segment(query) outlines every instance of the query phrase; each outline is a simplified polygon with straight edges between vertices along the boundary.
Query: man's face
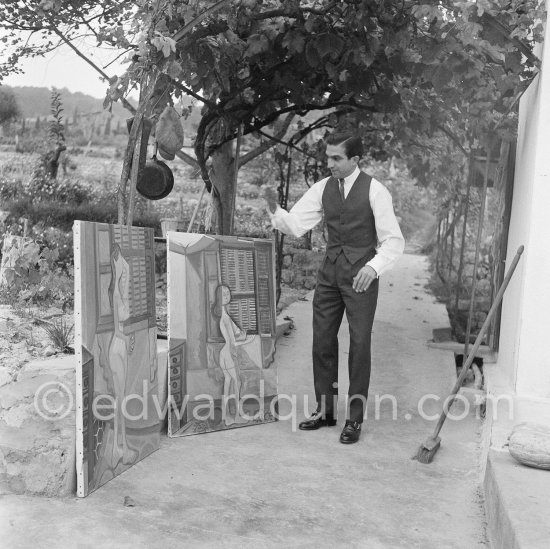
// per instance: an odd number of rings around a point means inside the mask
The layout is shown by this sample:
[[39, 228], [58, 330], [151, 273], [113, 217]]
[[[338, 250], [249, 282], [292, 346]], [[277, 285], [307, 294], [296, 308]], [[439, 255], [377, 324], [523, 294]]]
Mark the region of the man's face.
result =
[[355, 156], [347, 159], [344, 143], [337, 145], [327, 145], [326, 152], [328, 159], [328, 166], [332, 173], [333, 177], [340, 179], [349, 176], [354, 171], [357, 166], [359, 158]]

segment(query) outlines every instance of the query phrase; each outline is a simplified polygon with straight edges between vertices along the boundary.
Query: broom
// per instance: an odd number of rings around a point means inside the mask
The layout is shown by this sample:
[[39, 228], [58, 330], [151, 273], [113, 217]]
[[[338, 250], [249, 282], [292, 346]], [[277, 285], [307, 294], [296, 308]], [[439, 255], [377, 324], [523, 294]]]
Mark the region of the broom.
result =
[[442, 439], [438, 436], [447, 417], [449, 411], [461, 386], [474, 359], [475, 355], [490, 324], [502, 300], [503, 295], [524, 250], [523, 244], [518, 249], [491, 307], [469, 354], [463, 365], [462, 369], [453, 389], [449, 396], [445, 402], [444, 407], [432, 436], [427, 439], [419, 448], [416, 455], [413, 458], [424, 464], [431, 463], [435, 454], [439, 449]]

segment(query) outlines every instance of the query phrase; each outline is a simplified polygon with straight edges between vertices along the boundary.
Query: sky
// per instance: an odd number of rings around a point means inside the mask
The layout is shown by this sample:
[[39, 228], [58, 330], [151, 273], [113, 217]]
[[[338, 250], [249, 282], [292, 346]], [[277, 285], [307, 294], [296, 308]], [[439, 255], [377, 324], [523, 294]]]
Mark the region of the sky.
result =
[[[24, 73], [10, 76], [4, 79], [2, 83], [9, 86], [25, 86], [66, 88], [72, 92], [81, 92], [99, 98], [104, 98], [108, 85], [101, 80], [99, 73], [78, 56], [67, 46], [62, 46], [44, 58], [28, 59], [21, 63], [21, 67]], [[112, 58], [113, 54], [96, 48], [94, 53], [88, 53], [94, 63], [110, 76], [123, 74], [126, 65], [118, 61], [104, 69]]]

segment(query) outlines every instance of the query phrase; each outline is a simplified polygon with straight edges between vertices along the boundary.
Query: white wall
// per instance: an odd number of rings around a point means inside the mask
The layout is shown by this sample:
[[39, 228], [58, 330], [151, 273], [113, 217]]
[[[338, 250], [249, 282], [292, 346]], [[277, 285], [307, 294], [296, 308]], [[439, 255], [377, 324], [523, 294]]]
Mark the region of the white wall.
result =
[[550, 398], [550, 356], [548, 343], [550, 343], [550, 87], [550, 34], [548, 26], [542, 53], [543, 63], [541, 72], [521, 99], [514, 189], [507, 257], [507, 268], [520, 244], [525, 244], [525, 251], [507, 292], [504, 296], [498, 366], [501, 373], [518, 394], [533, 397]]

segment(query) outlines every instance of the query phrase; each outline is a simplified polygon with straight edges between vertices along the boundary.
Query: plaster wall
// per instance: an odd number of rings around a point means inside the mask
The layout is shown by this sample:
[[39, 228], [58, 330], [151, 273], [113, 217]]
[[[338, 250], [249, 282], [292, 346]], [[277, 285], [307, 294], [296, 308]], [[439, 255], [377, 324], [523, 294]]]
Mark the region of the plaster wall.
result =
[[525, 245], [525, 251], [504, 298], [499, 353], [499, 369], [511, 388], [519, 395], [541, 398], [550, 398], [550, 359], [546, 345], [550, 332], [550, 180], [550, 151], [548, 147], [550, 143], [550, 33], [547, 27], [545, 41], [542, 51], [543, 62], [541, 72], [521, 98], [520, 108], [514, 191], [507, 255], [507, 268], [521, 243]]

